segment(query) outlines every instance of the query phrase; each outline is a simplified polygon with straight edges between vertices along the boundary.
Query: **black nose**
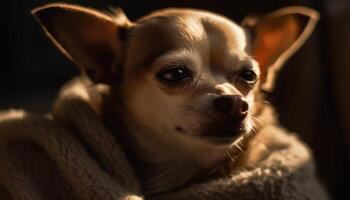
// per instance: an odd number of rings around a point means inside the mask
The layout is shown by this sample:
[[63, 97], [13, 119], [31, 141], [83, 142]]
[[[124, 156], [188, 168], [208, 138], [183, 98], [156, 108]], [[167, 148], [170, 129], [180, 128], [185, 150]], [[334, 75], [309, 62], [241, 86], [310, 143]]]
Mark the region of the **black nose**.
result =
[[240, 96], [238, 95], [225, 95], [219, 97], [214, 100], [214, 106], [216, 110], [222, 113], [226, 114], [230, 114], [239, 119], [241, 119], [245, 118], [248, 112], [249, 106], [247, 102]]

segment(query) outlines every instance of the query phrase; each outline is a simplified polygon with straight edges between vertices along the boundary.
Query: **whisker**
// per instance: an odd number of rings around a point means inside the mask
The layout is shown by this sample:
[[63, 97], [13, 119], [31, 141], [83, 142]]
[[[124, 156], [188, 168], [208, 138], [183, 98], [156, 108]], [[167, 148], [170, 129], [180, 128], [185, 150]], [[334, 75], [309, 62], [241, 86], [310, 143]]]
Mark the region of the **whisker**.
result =
[[268, 100], [263, 100], [262, 102], [269, 105], [271, 103], [267, 101]]
[[198, 126], [198, 128], [201, 123], [197, 121], [198, 122], [195, 122], [191, 124], [186, 127], [185, 126], [185, 130], [189, 130], [193, 128], [194, 127]]
[[233, 163], [235, 163], [235, 160], [227, 150], [226, 149], [226, 153], [229, 158], [232, 162]]
[[257, 125], [261, 126], [267, 123], [267, 121], [262, 118], [257, 117], [253, 115], [251, 117], [254, 123]]

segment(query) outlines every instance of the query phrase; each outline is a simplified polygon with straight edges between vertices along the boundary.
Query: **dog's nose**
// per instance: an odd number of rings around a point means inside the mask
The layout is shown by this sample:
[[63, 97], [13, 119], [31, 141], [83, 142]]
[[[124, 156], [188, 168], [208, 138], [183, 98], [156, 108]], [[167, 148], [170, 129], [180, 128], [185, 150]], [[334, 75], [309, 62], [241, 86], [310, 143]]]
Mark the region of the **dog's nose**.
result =
[[242, 119], [245, 118], [248, 112], [249, 106], [247, 102], [240, 96], [238, 95], [225, 95], [219, 97], [214, 100], [214, 106], [216, 110], [222, 113], [226, 114], [230, 114], [238, 119]]

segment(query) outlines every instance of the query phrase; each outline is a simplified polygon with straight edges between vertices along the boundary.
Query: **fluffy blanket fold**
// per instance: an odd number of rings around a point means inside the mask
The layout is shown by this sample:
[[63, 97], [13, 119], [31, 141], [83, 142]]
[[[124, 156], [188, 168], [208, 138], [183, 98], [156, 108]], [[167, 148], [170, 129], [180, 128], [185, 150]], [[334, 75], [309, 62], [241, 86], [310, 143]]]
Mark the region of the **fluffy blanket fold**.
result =
[[[15, 200], [21, 199], [36, 200], [73, 199], [124, 200], [149, 199], [142, 195], [140, 186], [132, 168], [124, 154], [122, 148], [90, 107], [88, 96], [81, 85], [77, 84], [64, 89], [57, 102], [52, 114], [47, 116], [32, 114], [19, 110], [8, 110], [0, 113], [0, 200], [8, 199]], [[150, 199], [192, 199], [196, 200], [213, 199], [221, 200], [238, 199], [327, 199], [327, 196], [315, 176], [313, 160], [308, 148], [295, 137], [284, 132], [287, 131], [274, 127], [266, 127], [268, 131], [287, 142], [281, 147], [277, 148], [271, 147], [269, 155], [254, 167], [239, 169], [232, 173], [230, 177], [213, 180], [206, 183], [196, 184], [182, 190]]]

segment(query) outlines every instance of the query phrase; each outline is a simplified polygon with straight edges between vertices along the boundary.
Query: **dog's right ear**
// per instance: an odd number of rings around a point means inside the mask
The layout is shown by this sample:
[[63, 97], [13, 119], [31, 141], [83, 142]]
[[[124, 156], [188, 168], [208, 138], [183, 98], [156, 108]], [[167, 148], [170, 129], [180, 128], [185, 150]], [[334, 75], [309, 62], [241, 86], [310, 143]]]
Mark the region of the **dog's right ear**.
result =
[[279, 9], [262, 17], [250, 16], [246, 17], [242, 22], [242, 26], [250, 33], [251, 45], [248, 49], [253, 57], [258, 61], [261, 73], [260, 76], [260, 87], [265, 91], [270, 92], [273, 90], [276, 77], [279, 71], [283, 65], [302, 45], [310, 35], [312, 33], [319, 18], [319, 13], [315, 10], [309, 8], [298, 6], [292, 6]]
[[77, 65], [78, 65], [83, 72], [86, 73], [91, 80], [96, 83], [105, 83], [109, 84], [115, 81], [124, 62], [125, 50], [124, 38], [125, 32], [133, 25], [119, 8], [116, 12], [114, 16], [107, 15], [92, 9], [79, 6], [64, 4], [50, 4], [45, 6], [34, 9], [32, 13], [39, 21], [47, 35], [60, 51]]

